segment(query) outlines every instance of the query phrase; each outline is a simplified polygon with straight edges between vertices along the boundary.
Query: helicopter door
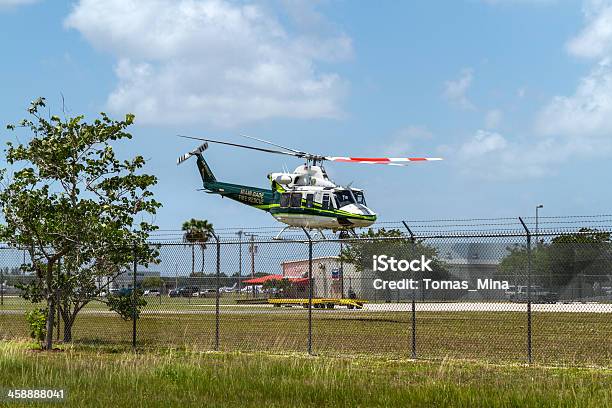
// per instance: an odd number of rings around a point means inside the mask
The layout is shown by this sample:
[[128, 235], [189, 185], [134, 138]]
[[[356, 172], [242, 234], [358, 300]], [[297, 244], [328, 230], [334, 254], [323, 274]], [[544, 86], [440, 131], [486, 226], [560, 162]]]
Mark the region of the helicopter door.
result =
[[306, 197], [306, 207], [311, 208], [314, 206], [314, 194], [307, 194]]
[[293, 193], [291, 194], [290, 203], [290, 207], [295, 208], [300, 208], [301, 206], [302, 194], [300, 193]]
[[324, 193], [322, 199], [322, 208], [326, 210], [332, 209], [331, 201], [330, 200], [330, 196], [328, 193]]
[[289, 193], [282, 193], [280, 199], [280, 206], [281, 208], [285, 208], [289, 207], [290, 202], [290, 198], [291, 194]]

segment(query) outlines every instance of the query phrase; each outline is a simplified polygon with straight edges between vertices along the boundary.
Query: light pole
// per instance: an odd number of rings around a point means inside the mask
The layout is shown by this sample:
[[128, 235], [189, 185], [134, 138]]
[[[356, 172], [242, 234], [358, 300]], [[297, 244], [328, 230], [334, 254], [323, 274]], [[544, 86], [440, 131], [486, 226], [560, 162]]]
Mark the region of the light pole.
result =
[[[255, 238], [256, 234], [250, 233], [246, 233], [243, 235], [250, 236], [250, 244], [249, 251], [251, 255], [251, 279], [254, 279], [255, 267], [255, 255], [257, 252], [258, 247], [255, 244]], [[255, 285], [251, 283], [252, 287], [252, 297], [255, 298]]]
[[544, 207], [543, 206], [542, 204], [539, 205], [537, 205], [535, 209], [536, 213], [535, 222], [535, 230], [536, 240], [537, 245], [539, 245], [539, 230], [538, 226], [539, 214], [539, 209]]
[[242, 240], [243, 230], [240, 230], [236, 232], [236, 236], [237, 234], [239, 238], [239, 267], [238, 286], [238, 293], [240, 296], [241, 292], [241, 285], [242, 265]]

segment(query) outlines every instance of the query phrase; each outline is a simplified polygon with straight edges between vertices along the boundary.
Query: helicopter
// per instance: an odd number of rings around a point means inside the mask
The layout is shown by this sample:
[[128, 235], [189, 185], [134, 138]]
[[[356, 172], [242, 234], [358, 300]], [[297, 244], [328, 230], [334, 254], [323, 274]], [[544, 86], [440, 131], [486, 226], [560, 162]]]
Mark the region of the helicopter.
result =
[[[351, 163], [380, 164], [396, 166], [405, 166], [413, 162], [434, 161], [443, 160], [439, 158], [410, 157], [406, 158], [385, 158], [341, 157], [317, 155], [283, 146], [266, 140], [244, 135], [241, 136], [276, 147], [277, 149], [265, 148], [205, 138], [179, 135], [179, 137], [205, 142], [197, 148], [177, 158], [178, 166], [194, 155], [197, 159], [197, 166], [206, 192], [229, 198], [243, 204], [268, 212], [278, 221], [286, 225], [275, 238], [279, 238], [286, 229], [295, 228], [316, 230], [323, 236], [322, 230], [355, 234], [355, 228], [368, 227], [376, 221], [378, 215], [367, 206], [363, 189], [338, 185], [330, 179], [323, 165], [324, 161]], [[306, 162], [299, 166], [292, 172], [274, 172], [266, 175], [272, 186], [268, 189], [218, 181], [202, 154], [209, 147], [209, 143], [231, 146], [274, 154], [287, 155], [302, 159]]]

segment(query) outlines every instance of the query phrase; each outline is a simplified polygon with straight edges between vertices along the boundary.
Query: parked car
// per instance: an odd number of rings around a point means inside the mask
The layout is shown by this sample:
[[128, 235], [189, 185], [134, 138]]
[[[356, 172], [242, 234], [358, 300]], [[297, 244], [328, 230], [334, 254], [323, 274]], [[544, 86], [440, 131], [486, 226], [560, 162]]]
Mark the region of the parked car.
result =
[[517, 287], [516, 285], [509, 285], [508, 289], [506, 290], [505, 291], [505, 296], [509, 299], [511, 299], [516, 295]]
[[209, 297], [215, 297], [216, 295], [216, 290], [214, 289], [205, 289], [193, 294], [193, 296], [197, 296], [202, 298]]
[[132, 294], [132, 290], [134, 290], [130, 287], [128, 288], [122, 288], [118, 290], [116, 294], [120, 296], [127, 296]]
[[171, 297], [177, 297], [181, 296], [179, 290], [177, 289], [173, 289], [168, 291], [168, 296]]
[[189, 297], [193, 296], [194, 293], [198, 293], [199, 291], [199, 287], [197, 286], [185, 286], [178, 289], [179, 295], [185, 297]]
[[146, 296], [161, 296], [161, 294], [159, 290], [157, 289], [151, 289], [149, 290], [145, 290], [143, 295]]
[[[556, 292], [549, 291], [538, 285], [531, 285], [531, 301], [535, 303], [557, 303], [559, 296]], [[510, 300], [516, 302], [527, 302], [527, 286], [525, 285], [517, 286], [515, 294], [510, 296]]]

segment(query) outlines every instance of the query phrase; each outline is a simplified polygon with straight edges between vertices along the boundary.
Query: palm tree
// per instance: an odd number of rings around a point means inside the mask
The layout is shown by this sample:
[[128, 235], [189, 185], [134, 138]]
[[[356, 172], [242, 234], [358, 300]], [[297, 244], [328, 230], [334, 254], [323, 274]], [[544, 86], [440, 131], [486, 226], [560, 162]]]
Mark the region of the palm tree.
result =
[[192, 273], [195, 273], [195, 261], [194, 246], [195, 244], [199, 245], [202, 253], [202, 267], [201, 271], [204, 272], [204, 263], [205, 257], [204, 257], [207, 241], [213, 236], [214, 226], [206, 220], [192, 219], [183, 223], [182, 229], [184, 232], [183, 238], [185, 243], [191, 243], [192, 253]]

